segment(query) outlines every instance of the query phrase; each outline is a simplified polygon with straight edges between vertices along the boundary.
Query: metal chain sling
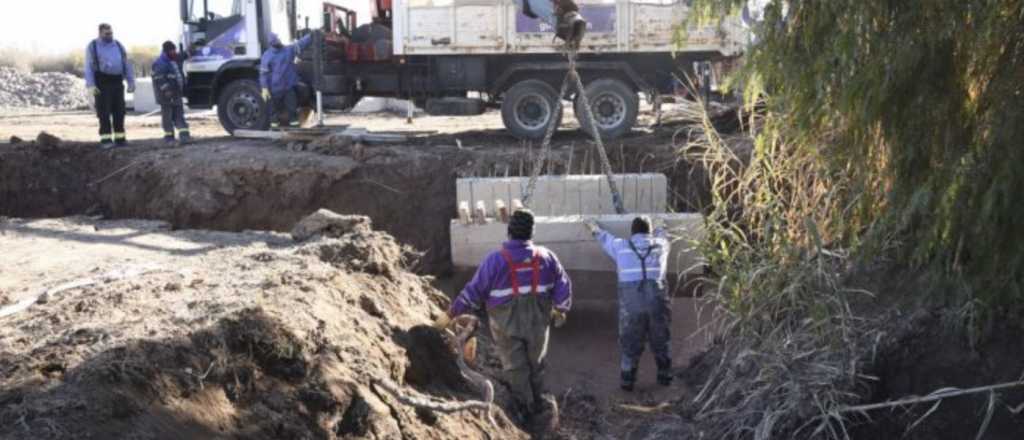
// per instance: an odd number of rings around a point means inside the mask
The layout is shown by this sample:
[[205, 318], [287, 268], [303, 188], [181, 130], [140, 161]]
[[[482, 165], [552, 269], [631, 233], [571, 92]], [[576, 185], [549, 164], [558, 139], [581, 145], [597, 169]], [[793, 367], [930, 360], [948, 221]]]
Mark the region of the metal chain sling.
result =
[[622, 198], [613, 177], [613, 171], [605, 150], [603, 142], [580, 76], [576, 68], [577, 49], [566, 43], [563, 47], [563, 51], [568, 61], [568, 70], [556, 100], [555, 110], [552, 114], [538, 154], [534, 162], [531, 176], [523, 193], [522, 202], [525, 206], [529, 206], [529, 201], [532, 196], [544, 162], [550, 153], [550, 143], [563, 107], [562, 100], [567, 93], [570, 79], [573, 79], [584, 109], [584, 115], [590, 126], [595, 143], [595, 148], [601, 163], [602, 171], [607, 178], [615, 209], [618, 214], [625, 214]]

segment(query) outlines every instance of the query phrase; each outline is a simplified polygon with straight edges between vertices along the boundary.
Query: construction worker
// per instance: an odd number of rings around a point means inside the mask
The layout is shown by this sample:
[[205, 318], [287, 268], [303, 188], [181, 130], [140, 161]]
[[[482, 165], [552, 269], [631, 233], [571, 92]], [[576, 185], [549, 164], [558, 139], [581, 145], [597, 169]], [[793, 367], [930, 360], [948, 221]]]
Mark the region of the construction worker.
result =
[[572, 0], [523, 0], [523, 13], [532, 18], [539, 19], [555, 28], [557, 37], [567, 42], [570, 46], [578, 47], [585, 34], [587, 23], [579, 13], [579, 6]]
[[176, 45], [169, 40], [163, 43], [161, 56], [152, 64], [154, 94], [158, 103], [161, 105], [162, 125], [164, 132], [164, 143], [170, 145], [175, 143], [175, 128], [177, 128], [180, 144], [187, 144], [191, 140], [189, 127], [184, 116], [183, 94], [184, 88], [184, 78], [179, 65]]
[[295, 64], [295, 58], [312, 42], [312, 34], [307, 35], [292, 45], [284, 46], [277, 34], [271, 33], [269, 37], [270, 48], [262, 55], [260, 73], [260, 82], [264, 101], [271, 103], [272, 112], [276, 117], [280, 127], [289, 127], [293, 121], [298, 121], [298, 104], [297, 87], [299, 79]]
[[534, 216], [530, 210], [520, 209], [513, 212], [508, 227], [508, 239], [500, 250], [490, 253], [482, 262], [473, 278], [465, 287], [451, 305], [447, 315], [439, 319], [438, 326], [445, 328], [452, 318], [479, 310], [485, 306], [489, 317], [490, 327], [506, 380], [526, 422], [544, 411], [557, 414], [554, 400], [544, 395], [544, 373], [550, 326], [561, 327], [564, 323], [572, 302], [571, 282], [556, 256], [550, 250], [533, 244]]
[[618, 279], [619, 323], [619, 341], [621, 353], [621, 388], [626, 391], [632, 391], [636, 382], [639, 360], [644, 350], [644, 345], [649, 342], [657, 364], [657, 382], [665, 387], [672, 383], [670, 345], [671, 303], [667, 290], [665, 278], [670, 245], [663, 227], [652, 232], [651, 218], [641, 216], [634, 219], [631, 226], [631, 236], [628, 240], [618, 238], [603, 229], [594, 221], [587, 222], [588, 227], [603, 249], [616, 262]]
[[109, 148], [115, 145], [120, 146], [126, 145], [127, 141], [124, 124], [125, 120], [125, 94], [124, 81], [128, 84], [127, 93], [135, 93], [135, 80], [133, 67], [128, 58], [124, 47], [113, 38], [112, 27], [104, 22], [98, 26], [99, 37], [91, 42], [86, 49], [84, 68], [87, 88], [95, 98], [95, 104], [100, 126], [99, 132], [101, 148]]

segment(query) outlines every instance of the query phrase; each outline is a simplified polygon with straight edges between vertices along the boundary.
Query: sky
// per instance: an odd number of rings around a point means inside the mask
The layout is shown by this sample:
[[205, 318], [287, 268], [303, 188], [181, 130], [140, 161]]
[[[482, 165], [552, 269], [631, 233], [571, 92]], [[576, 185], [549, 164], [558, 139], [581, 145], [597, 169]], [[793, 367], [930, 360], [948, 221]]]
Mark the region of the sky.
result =
[[[96, 37], [98, 23], [109, 22], [113, 27], [116, 38], [126, 46], [156, 46], [167, 40], [177, 41], [180, 33], [179, 0], [0, 0], [0, 48], [13, 47], [44, 54], [57, 54], [75, 50], [84, 50], [89, 41]], [[338, 4], [357, 4], [360, 20], [364, 21], [369, 0], [333, 0]], [[299, 0], [300, 11], [310, 11], [315, 18], [320, 2], [312, 0]], [[231, 0], [209, 0], [211, 10], [222, 9], [229, 12]], [[271, 0], [271, 7], [275, 12], [281, 9], [282, 0]], [[202, 0], [195, 0], [198, 5]]]
[[113, 26], [115, 37], [126, 46], [151, 46], [158, 45], [167, 40], [177, 40], [180, 32], [180, 23], [177, 0], [2, 0], [2, 12], [0, 16], [0, 47], [14, 47], [47, 54], [61, 53], [85, 48], [89, 41], [96, 38], [98, 23], [107, 22]]

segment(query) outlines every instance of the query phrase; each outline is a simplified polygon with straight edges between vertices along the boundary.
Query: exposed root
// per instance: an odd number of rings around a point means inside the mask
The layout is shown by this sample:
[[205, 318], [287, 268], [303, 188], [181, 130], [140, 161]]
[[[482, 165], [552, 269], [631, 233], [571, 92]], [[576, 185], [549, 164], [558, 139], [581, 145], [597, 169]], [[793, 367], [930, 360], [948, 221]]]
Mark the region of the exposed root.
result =
[[484, 398], [482, 401], [475, 400], [456, 402], [440, 401], [421, 395], [411, 390], [403, 390], [400, 386], [388, 379], [375, 380], [374, 385], [378, 386], [394, 396], [403, 403], [416, 408], [425, 409], [446, 413], [451, 413], [468, 410], [479, 409], [483, 410], [492, 426], [498, 427], [493, 412], [495, 392], [493, 382], [485, 376], [475, 371], [466, 364], [464, 358], [467, 343], [476, 329], [479, 323], [475, 317], [469, 316], [463, 316], [456, 319], [453, 324], [457, 332], [446, 331], [452, 338], [452, 347], [457, 354], [455, 358], [463, 378], [479, 388]]
[[491, 409], [493, 403], [489, 402], [473, 400], [465, 401], [442, 401], [429, 397], [421, 395], [415, 391], [403, 388], [389, 379], [378, 379], [373, 382], [374, 386], [386, 391], [404, 404], [417, 408], [430, 410], [448, 414], [464, 411], [478, 409], [486, 411], [488, 418], [492, 424], [497, 425], [493, 417]]

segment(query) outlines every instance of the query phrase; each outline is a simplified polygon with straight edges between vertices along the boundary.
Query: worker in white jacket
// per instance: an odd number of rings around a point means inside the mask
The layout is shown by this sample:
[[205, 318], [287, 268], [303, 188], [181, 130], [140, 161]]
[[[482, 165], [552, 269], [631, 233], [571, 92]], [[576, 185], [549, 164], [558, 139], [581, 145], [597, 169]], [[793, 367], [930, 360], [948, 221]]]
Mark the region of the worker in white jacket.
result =
[[618, 238], [601, 228], [596, 222], [590, 221], [587, 225], [604, 250], [616, 262], [618, 281], [619, 318], [619, 340], [621, 352], [621, 389], [631, 392], [637, 379], [638, 364], [646, 343], [650, 344], [657, 366], [657, 382], [664, 386], [670, 385], [672, 380], [670, 345], [671, 303], [666, 284], [667, 262], [671, 246], [662, 227], [652, 232], [651, 218], [641, 216], [634, 219], [631, 228], [632, 236], [628, 239]]

